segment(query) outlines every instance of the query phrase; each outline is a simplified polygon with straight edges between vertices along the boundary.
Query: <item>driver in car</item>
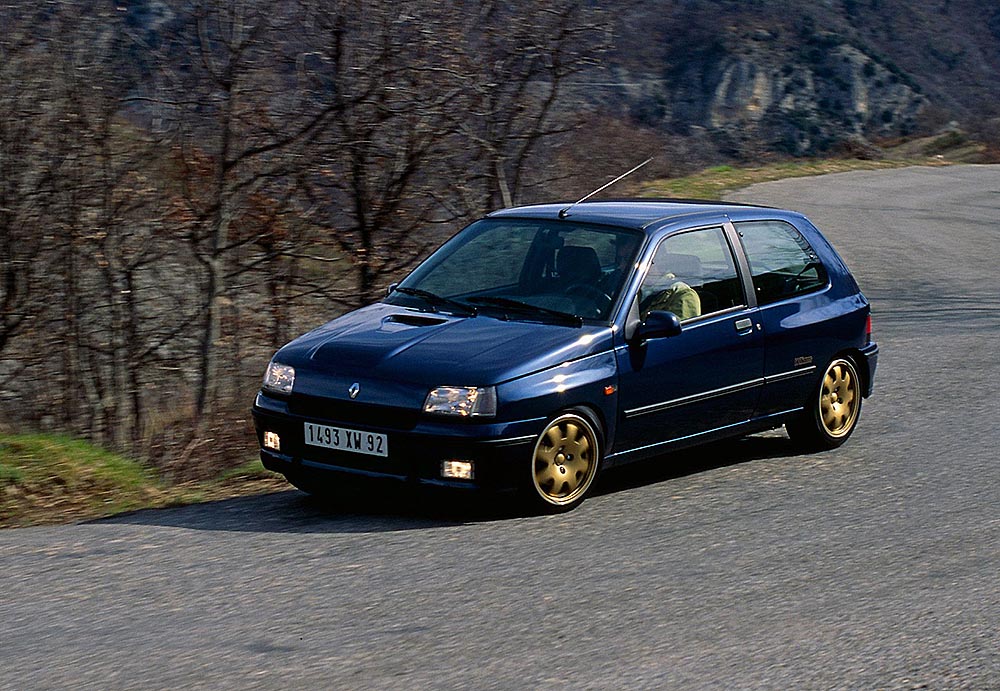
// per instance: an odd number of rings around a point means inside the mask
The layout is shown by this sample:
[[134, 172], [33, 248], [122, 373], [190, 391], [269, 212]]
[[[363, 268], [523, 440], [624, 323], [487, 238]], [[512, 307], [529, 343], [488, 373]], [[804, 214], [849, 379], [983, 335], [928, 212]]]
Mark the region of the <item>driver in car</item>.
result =
[[[666, 311], [674, 313], [682, 321], [701, 315], [701, 302], [698, 293], [688, 284], [679, 280], [675, 280], [663, 290], [654, 295], [645, 308], [642, 314], [644, 320], [650, 311]], [[668, 273], [663, 277], [667, 279], [677, 279], [673, 273]]]
[[612, 270], [602, 275], [599, 286], [603, 292], [609, 295], [614, 295], [633, 267], [633, 258], [639, 239], [630, 237], [618, 236], [615, 241], [615, 262]]

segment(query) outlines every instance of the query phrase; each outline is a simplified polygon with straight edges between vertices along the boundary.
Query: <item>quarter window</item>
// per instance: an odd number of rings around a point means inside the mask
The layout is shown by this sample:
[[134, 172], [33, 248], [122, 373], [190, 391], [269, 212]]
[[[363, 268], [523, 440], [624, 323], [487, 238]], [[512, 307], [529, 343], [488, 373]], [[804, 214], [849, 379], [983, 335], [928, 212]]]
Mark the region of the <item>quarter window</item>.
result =
[[686, 232], [666, 238], [658, 247], [640, 289], [640, 310], [643, 319], [652, 310], [672, 311], [683, 321], [745, 304], [743, 293], [730, 248], [721, 227]]
[[761, 221], [736, 223], [751, 271], [753, 283], [759, 305], [765, 305], [790, 297], [816, 290], [825, 286], [828, 280], [827, 272], [814, 251], [802, 235], [790, 224], [780, 221]]

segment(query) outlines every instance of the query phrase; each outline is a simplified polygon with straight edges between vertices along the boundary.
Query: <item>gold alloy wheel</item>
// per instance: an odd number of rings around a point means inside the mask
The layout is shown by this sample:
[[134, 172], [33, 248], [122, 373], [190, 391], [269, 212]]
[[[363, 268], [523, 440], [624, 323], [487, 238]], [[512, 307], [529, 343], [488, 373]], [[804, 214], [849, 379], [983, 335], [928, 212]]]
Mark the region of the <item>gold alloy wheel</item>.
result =
[[820, 411], [820, 419], [827, 433], [834, 438], [844, 437], [850, 433], [858, 417], [861, 397], [859, 377], [853, 364], [847, 359], [837, 359], [832, 362], [827, 369], [822, 382], [819, 401]]
[[552, 421], [540, 436], [535, 446], [532, 471], [534, 487], [545, 502], [557, 506], [567, 506], [580, 500], [589, 488], [596, 474], [599, 452], [596, 431], [586, 419], [575, 413], [565, 413]]

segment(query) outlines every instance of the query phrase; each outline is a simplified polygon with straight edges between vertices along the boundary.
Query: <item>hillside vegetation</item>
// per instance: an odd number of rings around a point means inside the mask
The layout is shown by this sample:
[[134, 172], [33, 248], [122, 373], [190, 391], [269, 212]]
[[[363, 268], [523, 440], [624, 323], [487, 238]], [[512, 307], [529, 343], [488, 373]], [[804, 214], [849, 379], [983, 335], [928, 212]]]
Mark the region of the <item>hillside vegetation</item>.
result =
[[783, 179], [864, 170], [886, 169], [920, 165], [925, 166], [936, 166], [979, 161], [983, 153], [984, 145], [970, 141], [957, 133], [947, 133], [939, 136], [912, 140], [885, 150], [883, 156], [876, 160], [852, 158], [827, 158], [801, 159], [757, 165], [724, 165], [711, 167], [688, 176], [650, 181], [638, 186], [637, 195], [645, 197], [661, 197], [691, 199], [722, 199], [726, 193], [757, 183]]

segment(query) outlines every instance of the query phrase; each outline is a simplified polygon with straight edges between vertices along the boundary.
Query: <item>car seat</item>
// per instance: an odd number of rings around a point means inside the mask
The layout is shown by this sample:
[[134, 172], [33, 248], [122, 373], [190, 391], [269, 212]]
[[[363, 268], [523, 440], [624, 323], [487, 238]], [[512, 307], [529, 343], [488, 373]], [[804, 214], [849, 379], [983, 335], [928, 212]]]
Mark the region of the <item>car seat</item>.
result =
[[676, 280], [680, 280], [694, 287], [701, 285], [703, 281], [702, 265], [698, 256], [689, 254], [671, 253], [665, 253], [658, 259], [657, 263], [662, 269], [664, 273], [672, 273]]
[[590, 246], [565, 246], [559, 250], [556, 259], [556, 268], [562, 284], [565, 287], [581, 284], [596, 285], [602, 275], [600, 263], [596, 251]]

